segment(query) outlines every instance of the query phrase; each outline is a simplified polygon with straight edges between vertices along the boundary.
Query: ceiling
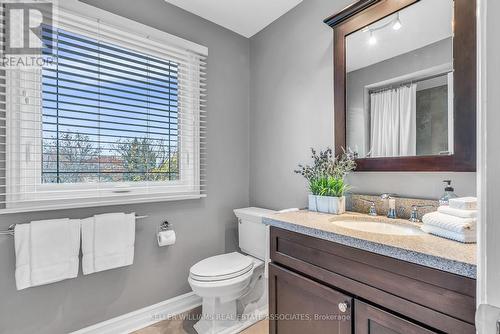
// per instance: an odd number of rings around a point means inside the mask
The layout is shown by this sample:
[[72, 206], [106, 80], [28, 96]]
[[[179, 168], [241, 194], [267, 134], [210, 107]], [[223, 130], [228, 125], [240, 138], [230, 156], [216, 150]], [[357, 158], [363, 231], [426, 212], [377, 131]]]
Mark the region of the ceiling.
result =
[[222, 26], [248, 38], [254, 35], [281, 16], [299, 4], [303, 0], [164, 0], [167, 2]]
[[411, 51], [425, 46], [452, 36], [453, 0], [423, 0], [400, 11], [400, 19], [402, 26], [398, 31], [393, 30], [391, 25], [379, 30], [377, 28], [396, 19], [396, 15], [393, 15], [374, 23], [366, 28], [375, 28], [374, 35], [377, 41], [376, 44], [370, 45], [368, 41], [370, 37], [370, 32], [364, 29], [347, 36], [346, 41], [346, 60], [347, 72], [353, 71], [382, 61]]

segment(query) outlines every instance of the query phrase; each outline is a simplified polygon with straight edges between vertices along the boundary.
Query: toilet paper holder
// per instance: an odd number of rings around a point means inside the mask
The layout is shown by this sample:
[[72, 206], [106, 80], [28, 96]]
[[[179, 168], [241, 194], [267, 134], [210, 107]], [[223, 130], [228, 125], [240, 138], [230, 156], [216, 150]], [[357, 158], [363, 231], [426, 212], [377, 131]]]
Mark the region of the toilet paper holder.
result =
[[167, 221], [164, 221], [164, 222], [160, 224], [159, 229], [160, 233], [162, 231], [166, 231], [174, 229], [173, 228], [172, 224]]
[[175, 232], [172, 227], [172, 225], [167, 221], [165, 221], [157, 227], [157, 238], [156, 236], [159, 248], [160, 247], [167, 246], [171, 246], [175, 244], [176, 240], [176, 236]]

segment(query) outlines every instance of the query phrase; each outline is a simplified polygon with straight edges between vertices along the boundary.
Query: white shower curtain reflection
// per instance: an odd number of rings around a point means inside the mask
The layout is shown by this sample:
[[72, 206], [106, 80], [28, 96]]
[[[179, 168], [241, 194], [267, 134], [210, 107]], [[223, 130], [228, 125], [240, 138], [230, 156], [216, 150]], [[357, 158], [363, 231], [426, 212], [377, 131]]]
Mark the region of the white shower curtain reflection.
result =
[[416, 84], [409, 85], [370, 94], [371, 128], [371, 157], [385, 157], [412, 156], [416, 155]]

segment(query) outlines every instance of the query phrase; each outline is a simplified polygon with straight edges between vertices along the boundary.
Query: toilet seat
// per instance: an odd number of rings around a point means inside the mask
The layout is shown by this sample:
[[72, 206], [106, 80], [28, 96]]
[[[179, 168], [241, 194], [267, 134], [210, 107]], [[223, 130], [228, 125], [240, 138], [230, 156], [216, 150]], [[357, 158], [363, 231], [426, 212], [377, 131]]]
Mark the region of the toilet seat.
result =
[[254, 266], [254, 262], [251, 257], [236, 252], [214, 256], [201, 261], [192, 266], [190, 270], [190, 278], [193, 280], [203, 282], [211, 282], [227, 280], [235, 278], [244, 275], [252, 270]]

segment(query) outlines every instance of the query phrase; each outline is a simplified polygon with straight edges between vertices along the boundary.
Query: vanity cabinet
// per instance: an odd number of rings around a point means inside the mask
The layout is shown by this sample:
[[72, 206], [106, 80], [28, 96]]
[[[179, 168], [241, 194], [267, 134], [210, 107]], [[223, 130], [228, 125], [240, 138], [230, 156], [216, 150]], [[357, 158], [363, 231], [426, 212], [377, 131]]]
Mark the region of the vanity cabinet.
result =
[[[270, 334], [308, 333], [405, 334], [438, 333], [471, 334], [475, 333], [474, 321], [476, 280], [352, 247], [271, 226], [270, 249], [272, 262], [269, 266], [269, 298]], [[286, 320], [294, 315], [308, 315], [306, 321], [302, 319]], [[324, 321], [308, 321], [316, 316]], [[327, 314], [331, 318], [323, 318]]]
[[270, 323], [271, 328], [270, 333], [277, 333], [298, 334], [309, 333], [348, 334], [352, 333], [351, 308], [353, 300], [350, 296], [341, 293], [327, 286], [276, 265], [269, 264], [270, 288], [273, 308], [273, 312], [270, 312], [272, 321]]

